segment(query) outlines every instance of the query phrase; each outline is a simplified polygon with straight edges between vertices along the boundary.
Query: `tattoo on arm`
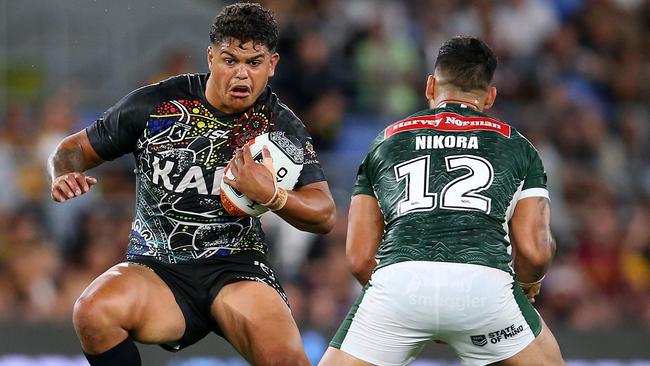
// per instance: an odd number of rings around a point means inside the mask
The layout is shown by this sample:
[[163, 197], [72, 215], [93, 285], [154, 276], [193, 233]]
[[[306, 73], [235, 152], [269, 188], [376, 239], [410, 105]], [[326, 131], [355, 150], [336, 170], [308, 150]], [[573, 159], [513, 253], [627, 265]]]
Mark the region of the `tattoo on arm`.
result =
[[[538, 227], [539, 243], [547, 243], [549, 246], [554, 247], [554, 240], [551, 233], [550, 226], [550, 203], [548, 198], [543, 197], [539, 197], [537, 202], [540, 214], [541, 219], [538, 223]], [[553, 252], [556, 251], [552, 247]]]
[[62, 144], [57, 147], [55, 152], [50, 156], [49, 163], [49, 172], [51, 180], [63, 174], [73, 172], [81, 172], [85, 170], [84, 157], [82, 148], [78, 145], [72, 146], [67, 146]]

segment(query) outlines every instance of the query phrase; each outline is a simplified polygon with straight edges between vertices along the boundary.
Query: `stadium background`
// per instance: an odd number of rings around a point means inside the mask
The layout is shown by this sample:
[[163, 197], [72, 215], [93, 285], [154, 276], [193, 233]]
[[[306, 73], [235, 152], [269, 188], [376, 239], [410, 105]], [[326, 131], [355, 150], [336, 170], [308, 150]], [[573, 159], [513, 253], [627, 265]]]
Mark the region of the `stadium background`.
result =
[[[359, 289], [345, 267], [344, 248], [347, 206], [356, 168], [372, 138], [388, 123], [424, 107], [423, 85], [442, 41], [455, 34], [478, 35], [490, 43], [501, 61], [494, 81], [500, 93], [492, 113], [523, 131], [540, 151], [547, 168], [553, 208], [553, 227], [560, 248], [536, 306], [554, 331], [571, 365], [650, 365], [650, 123], [650, 0], [522, 0], [478, 1], [280, 0], [262, 2], [275, 11], [281, 26], [280, 65], [273, 84], [280, 97], [301, 117], [313, 137], [338, 205], [338, 226], [327, 236], [317, 237], [286, 228], [270, 215], [264, 217], [272, 245], [272, 257], [281, 276], [312, 359], [317, 360]], [[108, 163], [93, 172], [101, 181], [90, 194], [62, 205], [50, 202], [45, 167], [46, 157], [62, 137], [87, 125], [131, 89], [183, 72], [206, 72], [205, 52], [211, 20], [225, 2], [206, 0], [0, 0], [0, 365], [84, 365], [70, 322], [72, 303], [89, 281], [123, 257], [134, 205], [131, 157]], [[194, 347], [173, 356], [152, 346], [142, 347], [145, 365], [243, 365], [225, 342], [212, 335]], [[456, 365], [445, 346], [431, 345], [417, 365]]]

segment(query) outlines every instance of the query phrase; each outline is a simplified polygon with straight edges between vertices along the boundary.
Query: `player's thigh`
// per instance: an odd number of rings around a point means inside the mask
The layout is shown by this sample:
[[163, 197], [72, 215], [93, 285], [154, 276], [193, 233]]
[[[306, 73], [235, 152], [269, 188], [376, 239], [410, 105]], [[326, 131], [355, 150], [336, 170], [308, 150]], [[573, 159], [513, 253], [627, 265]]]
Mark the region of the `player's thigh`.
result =
[[553, 366], [564, 365], [559, 346], [555, 338], [545, 322], [542, 320], [542, 329], [539, 335], [524, 349], [515, 355], [505, 360], [492, 364], [498, 366]]
[[298, 365], [309, 364], [307, 360], [297, 326], [286, 303], [272, 287], [262, 282], [243, 280], [227, 284], [221, 289], [213, 302], [211, 311], [226, 339], [250, 362], [254, 365]]
[[126, 330], [138, 341], [144, 343], [157, 343], [173, 341], [182, 337], [185, 327], [185, 320], [172, 292], [163, 280], [152, 270], [144, 266], [132, 263], [121, 263], [110, 268], [91, 283], [82, 294], [75, 306], [76, 310], [85, 311], [90, 316], [100, 316], [106, 319], [113, 325], [119, 326]]
[[353, 356], [338, 349], [333, 347], [329, 347], [323, 356], [318, 365], [321, 366], [374, 366], [374, 364], [358, 359]]
[[399, 366], [408, 364], [415, 359], [425, 345], [434, 336], [434, 331], [431, 325], [432, 313], [420, 311], [421, 306], [412, 300], [408, 293], [404, 292], [405, 288], [423, 275], [420, 271], [404, 269], [410, 267], [410, 263], [395, 264], [379, 269], [372, 275], [371, 284], [365, 287], [353, 305], [329, 345], [355, 358], [373, 364], [384, 366]]

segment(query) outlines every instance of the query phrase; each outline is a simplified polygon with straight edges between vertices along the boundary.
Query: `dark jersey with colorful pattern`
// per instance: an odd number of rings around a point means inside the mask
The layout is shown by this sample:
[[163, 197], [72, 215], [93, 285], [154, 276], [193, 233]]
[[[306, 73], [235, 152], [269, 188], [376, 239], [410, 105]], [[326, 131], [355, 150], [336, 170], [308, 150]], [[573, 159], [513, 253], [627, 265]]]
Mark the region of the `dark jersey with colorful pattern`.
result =
[[375, 140], [359, 169], [354, 194], [372, 195], [377, 198], [385, 221], [385, 232], [377, 254], [378, 268], [401, 261], [435, 261], [465, 263], [483, 265], [509, 271], [511, 259], [507, 223], [511, 217], [517, 199], [534, 196], [548, 197], [544, 167], [534, 147], [515, 129], [482, 113], [458, 104], [450, 104], [440, 108], [423, 111], [387, 127]]
[[134, 91], [122, 99], [86, 130], [91, 144], [103, 160], [111, 160], [128, 153], [133, 153], [136, 165], [136, 210], [129, 242], [127, 258], [146, 256], [170, 263], [214, 256], [225, 256], [243, 250], [254, 250], [266, 253], [267, 249], [259, 218], [229, 216], [220, 202], [219, 188], [224, 169], [236, 149], [258, 135], [272, 131], [283, 131], [301, 144], [304, 152], [304, 164], [296, 188], [307, 184], [324, 180], [324, 174], [311, 144], [311, 139], [302, 123], [277, 97], [268, 86], [249, 111], [236, 114], [223, 114], [207, 102], [204, 92], [208, 74], [188, 74], [178, 76]]

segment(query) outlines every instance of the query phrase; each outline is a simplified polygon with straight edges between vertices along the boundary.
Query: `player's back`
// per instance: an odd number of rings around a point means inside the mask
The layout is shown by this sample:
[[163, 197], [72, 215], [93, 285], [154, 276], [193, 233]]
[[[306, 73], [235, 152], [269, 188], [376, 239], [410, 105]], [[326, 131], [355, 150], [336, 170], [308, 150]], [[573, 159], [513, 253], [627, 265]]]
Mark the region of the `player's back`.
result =
[[459, 104], [449, 104], [436, 109], [423, 111], [389, 126], [377, 137], [360, 169], [355, 192], [374, 195], [378, 200], [385, 219], [385, 231], [383, 240], [378, 250], [379, 267], [398, 262], [413, 260], [452, 262], [484, 265], [509, 271], [510, 255], [507, 223], [512, 213], [516, 199], [545, 188], [546, 180], [542, 164], [537, 153], [530, 143], [513, 128], [484, 114]]

